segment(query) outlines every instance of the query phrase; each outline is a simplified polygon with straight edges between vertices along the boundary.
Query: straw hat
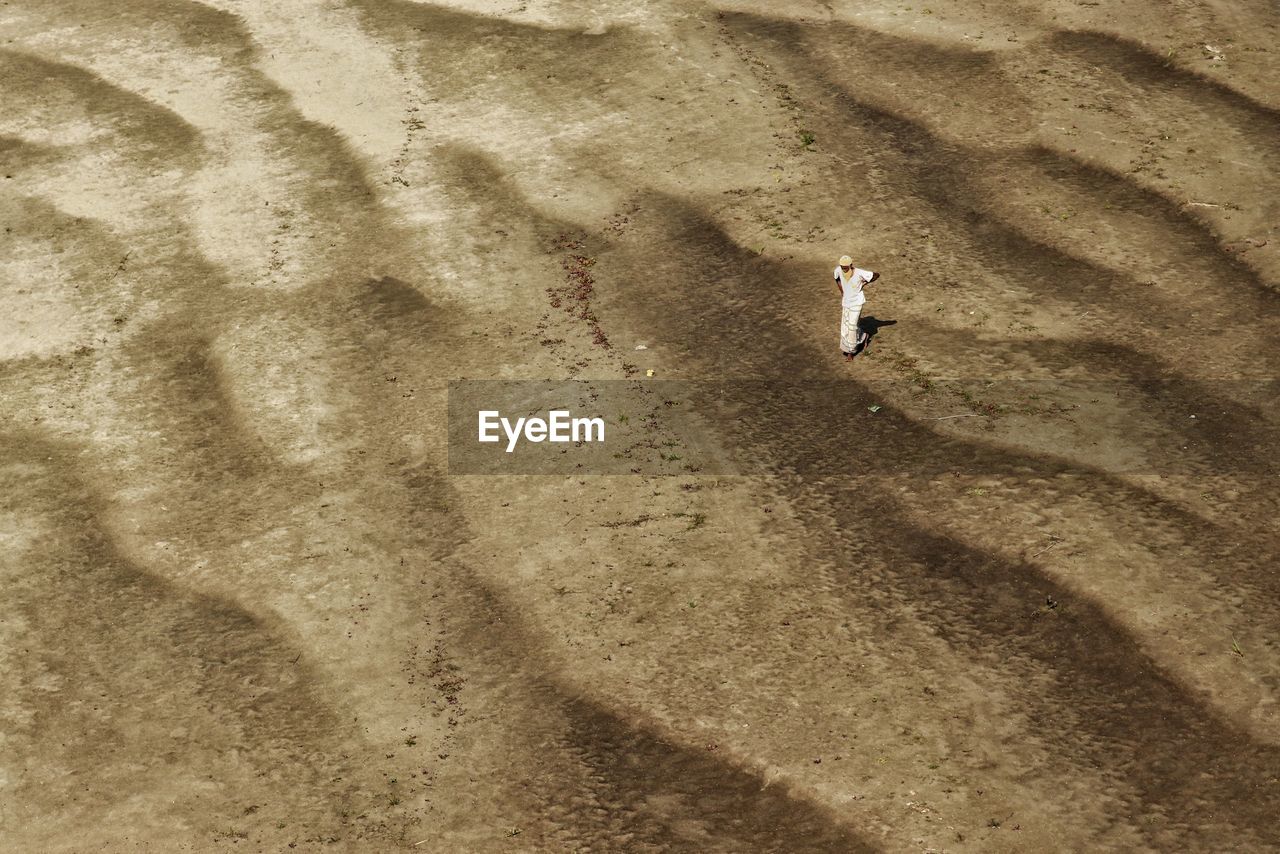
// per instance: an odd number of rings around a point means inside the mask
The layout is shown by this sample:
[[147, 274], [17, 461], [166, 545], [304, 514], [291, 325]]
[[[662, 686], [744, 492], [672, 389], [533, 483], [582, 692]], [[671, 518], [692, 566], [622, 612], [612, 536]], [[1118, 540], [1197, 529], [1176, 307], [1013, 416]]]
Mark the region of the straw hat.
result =
[[844, 255], [839, 258], [838, 264], [842, 267], [852, 266], [853, 260], [849, 255]]

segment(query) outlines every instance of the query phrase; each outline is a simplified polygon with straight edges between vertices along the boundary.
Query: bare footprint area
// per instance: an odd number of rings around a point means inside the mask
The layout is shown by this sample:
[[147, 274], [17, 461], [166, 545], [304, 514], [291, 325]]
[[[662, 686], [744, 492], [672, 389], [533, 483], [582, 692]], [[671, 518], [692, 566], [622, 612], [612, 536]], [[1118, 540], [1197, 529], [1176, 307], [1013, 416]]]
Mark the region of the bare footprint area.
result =
[[[326, 0], [12, 0], [0, 15], [0, 851], [1268, 851], [1280, 848], [1280, 625], [1277, 368], [1280, 364], [1280, 91], [1273, 73], [1280, 15], [1271, 3], [685, 2]], [[492, 388], [522, 417], [562, 403], [607, 425], [607, 438], [519, 449], [479, 445], [457, 421]], [[861, 317], [870, 342], [852, 361], [842, 360], [833, 265], [842, 254], [879, 273]]]

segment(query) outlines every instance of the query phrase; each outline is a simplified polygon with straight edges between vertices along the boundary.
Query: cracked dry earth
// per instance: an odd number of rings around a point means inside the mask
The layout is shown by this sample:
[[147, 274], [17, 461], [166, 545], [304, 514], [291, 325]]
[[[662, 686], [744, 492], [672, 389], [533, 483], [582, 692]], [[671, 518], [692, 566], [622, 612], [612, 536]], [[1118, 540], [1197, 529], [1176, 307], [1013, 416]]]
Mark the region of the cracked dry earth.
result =
[[[1280, 12], [1263, 0], [793, 2], [384, 0], [9, 0], [0, 4], [0, 289], [0, 568], [0, 848], [6, 851], [1268, 851], [1280, 846], [1280, 631], [1276, 471], [1280, 94], [1275, 75]], [[720, 382], [706, 427], [720, 451], [751, 463], [732, 475], [681, 469], [613, 477], [451, 477], [446, 457], [446, 383], [455, 378], [623, 378]], [[845, 251], [883, 277], [869, 289], [874, 345], [850, 365], [840, 361], [832, 264]], [[591, 272], [590, 305], [557, 307], [567, 267]]]

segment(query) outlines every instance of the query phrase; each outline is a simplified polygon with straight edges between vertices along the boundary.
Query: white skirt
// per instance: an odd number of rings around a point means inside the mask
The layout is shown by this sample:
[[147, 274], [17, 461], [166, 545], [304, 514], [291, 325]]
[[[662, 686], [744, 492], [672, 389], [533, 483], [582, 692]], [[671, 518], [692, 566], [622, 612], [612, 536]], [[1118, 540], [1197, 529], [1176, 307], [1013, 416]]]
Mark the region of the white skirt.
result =
[[856, 351], [860, 338], [858, 327], [862, 304], [853, 307], [843, 306], [842, 311], [840, 337], [841, 350], [845, 353], [852, 353]]

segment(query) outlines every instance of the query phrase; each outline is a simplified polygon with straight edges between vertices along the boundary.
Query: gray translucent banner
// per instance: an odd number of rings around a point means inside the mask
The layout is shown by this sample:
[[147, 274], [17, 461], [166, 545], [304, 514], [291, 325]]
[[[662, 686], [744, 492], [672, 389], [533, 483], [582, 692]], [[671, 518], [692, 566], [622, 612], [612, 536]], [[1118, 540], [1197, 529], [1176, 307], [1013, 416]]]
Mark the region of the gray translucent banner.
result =
[[816, 476], [867, 474], [1053, 474], [1067, 471], [1178, 475], [1275, 475], [1280, 423], [1276, 380], [1156, 380], [1144, 381], [932, 379], [868, 382], [817, 380], [499, 380], [451, 381], [449, 388], [449, 472], [454, 475], [736, 475], [789, 474]]

